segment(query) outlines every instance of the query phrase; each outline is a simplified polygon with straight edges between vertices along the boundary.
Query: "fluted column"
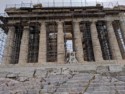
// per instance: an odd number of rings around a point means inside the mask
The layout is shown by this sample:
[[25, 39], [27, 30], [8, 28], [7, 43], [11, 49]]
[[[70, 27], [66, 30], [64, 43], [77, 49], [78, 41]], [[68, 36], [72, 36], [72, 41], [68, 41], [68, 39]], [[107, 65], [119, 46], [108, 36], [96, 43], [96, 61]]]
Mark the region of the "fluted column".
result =
[[15, 30], [15, 27], [13, 26], [9, 26], [9, 28], [7, 38], [5, 47], [4, 51], [3, 60], [3, 64], [10, 64], [11, 62], [12, 56], [13, 42]]
[[122, 58], [119, 46], [118, 45], [118, 44], [115, 34], [112, 24], [112, 21], [107, 21], [107, 25], [108, 35], [110, 46], [112, 54], [114, 60], [121, 60]]
[[102, 61], [103, 60], [101, 48], [98, 36], [96, 25], [95, 21], [92, 21], [91, 26], [91, 34], [93, 47], [94, 55], [95, 57], [95, 61]]
[[124, 38], [125, 36], [125, 22], [122, 18], [120, 21], [120, 25], [121, 29], [124, 34]]
[[84, 62], [83, 58], [84, 56], [83, 55], [83, 51], [82, 40], [80, 30], [79, 22], [77, 21], [73, 21], [73, 27], [74, 31], [73, 29], [74, 33], [74, 44], [76, 53], [76, 57], [78, 61], [78, 62], [83, 63]]
[[120, 28], [124, 35], [124, 40], [125, 38], [125, 21], [121, 20], [120, 21]]
[[58, 63], [62, 63], [61, 64], [65, 63], [65, 54], [64, 41], [64, 37], [63, 26], [63, 22], [59, 21], [57, 22], [58, 28], [57, 41], [57, 46], [58, 44], [57, 49], [57, 54], [58, 52], [57, 57], [57, 59]]
[[[120, 20], [120, 28], [124, 35], [123, 34], [124, 38], [124, 43], [125, 41], [125, 22], [122, 18], [122, 20]], [[125, 53], [124, 49], [122, 49], [122, 54], [124, 60], [125, 58]]]
[[19, 60], [19, 64], [24, 65], [28, 62], [28, 51], [29, 37], [29, 26], [24, 26], [23, 31], [21, 43], [20, 49]]
[[46, 26], [45, 22], [42, 22], [41, 25], [40, 30], [40, 34], [39, 47], [39, 52], [38, 63], [42, 64], [46, 63]]

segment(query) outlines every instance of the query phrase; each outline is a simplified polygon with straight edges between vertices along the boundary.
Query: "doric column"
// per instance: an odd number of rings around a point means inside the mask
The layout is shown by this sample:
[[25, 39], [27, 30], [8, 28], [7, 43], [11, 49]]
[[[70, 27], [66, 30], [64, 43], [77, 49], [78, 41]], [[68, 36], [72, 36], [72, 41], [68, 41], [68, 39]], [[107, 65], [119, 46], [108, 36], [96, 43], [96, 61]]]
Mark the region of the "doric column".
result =
[[103, 60], [101, 48], [98, 36], [96, 25], [95, 21], [92, 21], [91, 26], [91, 34], [93, 47], [94, 55], [95, 57], [95, 61], [102, 61]]
[[[125, 41], [125, 22], [122, 18], [120, 21], [120, 28], [123, 33], [124, 39], [124, 43]], [[122, 50], [122, 54], [124, 60], [125, 58], [125, 53], [124, 48], [120, 49]]]
[[39, 52], [38, 63], [43, 64], [47, 63], [46, 62], [46, 26], [45, 22], [42, 22], [41, 25], [40, 30], [40, 34], [39, 47]]
[[7, 38], [5, 47], [4, 51], [3, 60], [3, 64], [10, 64], [11, 62], [12, 56], [13, 42], [14, 38], [15, 28], [14, 26], [9, 26], [9, 28]]
[[24, 26], [23, 31], [21, 43], [20, 48], [19, 60], [19, 64], [23, 65], [24, 64], [25, 65], [28, 61], [28, 51], [29, 37], [29, 26]]
[[107, 25], [108, 35], [110, 46], [112, 54], [114, 60], [121, 60], [122, 58], [119, 46], [118, 45], [118, 44], [115, 34], [112, 24], [112, 21], [107, 21]]
[[80, 30], [79, 22], [77, 21], [73, 21], [73, 25], [74, 37], [74, 44], [76, 53], [76, 57], [78, 61], [78, 62], [83, 63], [84, 62], [83, 58], [84, 56], [83, 55], [83, 51], [82, 40]]
[[125, 21], [121, 20], [120, 21], [120, 26], [122, 33], [123, 31], [124, 37], [125, 39]]
[[57, 22], [58, 28], [57, 41], [57, 46], [58, 44], [57, 49], [57, 54], [58, 52], [57, 57], [58, 64], [59, 63], [64, 64], [65, 62], [65, 54], [64, 41], [64, 37], [63, 26], [63, 22], [59, 21]]

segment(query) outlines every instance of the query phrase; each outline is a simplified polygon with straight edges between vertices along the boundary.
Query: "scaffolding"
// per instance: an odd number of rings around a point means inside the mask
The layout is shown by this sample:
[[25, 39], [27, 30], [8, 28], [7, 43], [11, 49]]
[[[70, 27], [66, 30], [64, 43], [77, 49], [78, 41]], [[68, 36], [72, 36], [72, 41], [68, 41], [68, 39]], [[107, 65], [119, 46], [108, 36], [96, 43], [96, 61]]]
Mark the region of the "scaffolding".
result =
[[57, 60], [57, 27], [56, 23], [52, 21], [52, 22], [47, 24], [47, 46], [46, 44], [47, 48], [47, 62], [56, 62]]
[[[28, 50], [28, 62], [30, 63], [34, 63], [38, 62], [38, 58], [39, 48], [39, 44], [40, 34], [39, 36], [40, 32], [40, 28], [39, 30], [40, 26], [38, 23], [31, 23], [29, 26], [29, 37]], [[36, 22], [37, 22], [37, 21], [36, 20]]]
[[9, 16], [5, 13], [0, 13], [0, 63], [1, 65], [4, 55], [3, 57], [4, 51], [4, 50], [6, 42], [7, 34], [6, 36], [7, 29], [6, 25], [6, 21], [4, 17], [8, 17]]
[[[56, 22], [55, 21], [55, 17], [53, 17], [55, 10], [54, 12], [54, 8], [53, 8], [52, 7], [51, 12], [49, 15], [48, 13], [49, 17], [45, 20], [49, 21], [46, 23], [46, 28], [47, 26], [46, 31], [46, 39], [47, 39], [46, 43], [47, 41], [46, 46], [47, 50], [47, 54], [46, 58], [47, 62], [57, 62], [57, 34], [58, 32], [57, 27], [58, 27]], [[52, 2], [53, 6], [54, 7], [55, 7], [55, 2], [54, 1]], [[47, 12], [49, 13], [49, 9]]]
[[109, 41], [108, 32], [106, 27], [106, 23], [102, 21], [96, 23], [97, 27], [98, 36], [100, 43], [103, 56], [103, 59], [106, 60], [112, 60], [112, 55], [110, 46]]
[[85, 61], [95, 61], [94, 55], [92, 42], [91, 35], [90, 27], [91, 23], [89, 22], [82, 22], [80, 25], [80, 27], [82, 35], [82, 42], [83, 46], [84, 58]]
[[12, 57], [11, 61], [11, 64], [17, 64], [19, 59], [20, 48], [22, 36], [23, 28], [20, 24], [16, 26], [15, 27], [14, 37], [13, 40], [12, 52], [11, 59]]
[[3, 29], [0, 29], [0, 64], [2, 61], [4, 50], [4, 49], [6, 42], [6, 36]]

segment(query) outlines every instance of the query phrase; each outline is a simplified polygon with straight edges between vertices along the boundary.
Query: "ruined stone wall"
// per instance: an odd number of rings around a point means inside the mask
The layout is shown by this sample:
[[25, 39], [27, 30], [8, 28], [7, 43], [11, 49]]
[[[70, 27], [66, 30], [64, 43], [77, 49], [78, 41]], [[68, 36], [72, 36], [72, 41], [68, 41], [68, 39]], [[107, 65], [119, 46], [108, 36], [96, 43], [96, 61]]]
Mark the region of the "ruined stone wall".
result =
[[0, 94], [125, 94], [125, 69], [124, 65], [108, 65], [98, 66], [91, 64], [92, 65], [88, 64], [89, 65], [76, 65], [78, 66], [72, 65], [66, 65], [68, 66], [63, 65], [59, 65], [57, 66], [53, 65], [50, 67], [51, 66], [37, 67], [29, 67], [5, 68], [7, 67], [0, 68]]

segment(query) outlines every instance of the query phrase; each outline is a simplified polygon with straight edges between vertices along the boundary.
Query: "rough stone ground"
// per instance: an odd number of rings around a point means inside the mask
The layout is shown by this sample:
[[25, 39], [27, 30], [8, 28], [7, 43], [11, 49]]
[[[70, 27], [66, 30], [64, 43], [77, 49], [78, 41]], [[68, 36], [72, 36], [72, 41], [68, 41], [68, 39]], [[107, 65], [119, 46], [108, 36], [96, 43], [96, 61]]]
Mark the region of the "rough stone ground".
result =
[[0, 94], [125, 94], [125, 68], [122, 68], [122, 71], [111, 71], [112, 68], [108, 66], [100, 66], [95, 70], [86, 70], [88, 71], [82, 70], [78, 70], [67, 68], [49, 68], [41, 69], [43, 68], [35, 69], [35, 68], [29, 71], [21, 70], [12, 71], [8, 70], [0, 71]]

